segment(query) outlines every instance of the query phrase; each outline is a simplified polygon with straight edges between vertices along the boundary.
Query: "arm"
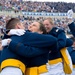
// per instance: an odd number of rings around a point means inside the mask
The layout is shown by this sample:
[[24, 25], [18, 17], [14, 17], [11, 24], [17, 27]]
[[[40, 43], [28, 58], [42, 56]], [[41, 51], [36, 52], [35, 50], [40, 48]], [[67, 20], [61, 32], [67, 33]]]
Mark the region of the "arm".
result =
[[[50, 49], [48, 49], [48, 48], [51, 48], [51, 46], [53, 47], [54, 46], [57, 44], [57, 39], [54, 37], [49, 35], [42, 35], [42, 34], [37, 34], [35, 33], [35, 35], [34, 34], [29, 33], [29, 38], [28, 35], [25, 34], [28, 37], [24, 38], [24, 39], [22, 43], [16, 42], [14, 40], [10, 42], [10, 44], [9, 44], [8, 48], [9, 48], [9, 50], [14, 51], [15, 53], [22, 55], [22, 56], [26, 56], [27, 57], [28, 56], [28, 57], [31, 57], [36, 55], [36, 56], [45, 53], [45, 52], [48, 52]], [[34, 37], [30, 37], [34, 35]], [[38, 36], [40, 36], [38, 37]], [[53, 38], [51, 39], [51, 38]], [[37, 40], [37, 39], [39, 39]], [[18, 46], [18, 45], [20, 45]], [[47, 48], [47, 47], [49, 47]], [[15, 48], [13, 49], [13, 48]], [[24, 36], [25, 37], [25, 36]], [[49, 39], [50, 38], [50, 39]], [[51, 50], [52, 50], [52, 49]]]
[[[22, 36], [12, 36], [10, 39], [13, 41], [19, 42], [24, 44], [25, 45], [36, 47], [41, 48], [43, 47], [44, 48], [50, 47], [49, 48], [54, 45], [55, 45], [56, 42], [57, 44], [57, 39], [54, 37], [50, 35], [39, 34], [35, 33], [29, 33], [31, 32], [27, 33], [26, 33]], [[7, 40], [6, 39], [6, 41], [7, 41]]]
[[58, 38], [57, 36], [58, 42], [58, 48], [61, 49], [65, 47], [66, 45], [66, 36], [63, 30], [59, 30], [58, 33]]
[[4, 39], [6, 39], [12, 37], [10, 35], [4, 34], [3, 40]]
[[66, 47], [69, 47], [73, 45], [73, 40], [72, 40], [69, 38], [67, 38], [66, 41]]
[[75, 37], [75, 26], [74, 22], [73, 22], [68, 25], [68, 26], [74, 37]]
[[[11, 42], [13, 41], [11, 41], [8, 47], [9, 49], [10, 50], [17, 54], [18, 54], [25, 57], [32, 57], [40, 55], [45, 53], [49, 51], [49, 49], [41, 48], [37, 48], [29, 46], [26, 46], [21, 43]], [[13, 50], [13, 48], [14, 48], [14, 49]]]
[[[43, 35], [44, 34], [31, 33], [29, 31], [28, 35], [26, 31], [25, 33], [25, 30], [21, 29], [13, 29], [9, 31], [9, 34], [21, 36], [21, 35], [25, 35], [25, 37], [23, 41], [26, 42], [23, 44], [33, 46], [39, 47], [37, 46], [42, 47], [48, 47], [54, 45], [55, 42], [57, 42], [57, 39], [55, 37], [51, 36]], [[22, 38], [21, 37], [21, 39], [22, 39]], [[49, 38], [50, 38], [50, 39], [49, 40]], [[17, 39], [16, 38], [16, 40], [17, 40]]]
[[[54, 45], [57, 43], [57, 39], [54, 37], [49, 35], [41, 35], [41, 34], [35, 34], [35, 35], [33, 34], [33, 35], [30, 35], [30, 33], [29, 33], [29, 36], [25, 34], [27, 36], [24, 36], [24, 38], [21, 38], [17, 36], [14, 39], [12, 38], [12, 40], [8, 47], [9, 48], [9, 50], [13, 51], [14, 52], [20, 55], [22, 55], [22, 56], [31, 57], [45, 53], [46, 52], [48, 52], [51, 49], [47, 49]], [[20, 42], [21, 44], [19, 44], [19, 47], [18, 44]], [[49, 40], [49, 38], [53, 38]], [[34, 37], [33, 36], [34, 35]], [[38, 37], [38, 36], [40, 36]], [[16, 41], [14, 42], [14, 41]], [[36, 47], [34, 48], [34, 47]], [[13, 49], [13, 48], [15, 48]], [[14, 37], [14, 36], [13, 36]], [[31, 37], [32, 36], [32, 37]], [[22, 40], [23, 39], [23, 40]], [[37, 40], [38, 39], [38, 40]], [[44, 47], [45, 46], [45, 47]], [[18, 47], [18, 48], [17, 47]], [[48, 47], [48, 48], [47, 48]], [[17, 48], [17, 49], [16, 48]]]
[[73, 21], [73, 10], [71, 8], [69, 11], [68, 9], [67, 16], [68, 24], [69, 28], [75, 38], [75, 25]]
[[66, 47], [68, 47], [72, 45], [73, 43], [73, 41], [71, 39], [67, 38], [66, 37], [64, 32], [62, 30], [58, 35], [58, 43], [59, 49]]
[[[25, 34], [26, 36], [23, 36], [26, 37], [27, 36], [28, 37], [23, 40], [23, 42], [26, 45], [34, 46], [34, 47], [50, 47], [53, 46], [55, 43], [57, 43], [57, 39], [54, 37], [50, 35], [38, 34], [37, 33], [28, 33], [28, 35]], [[29, 36], [28, 35], [29, 35]]]

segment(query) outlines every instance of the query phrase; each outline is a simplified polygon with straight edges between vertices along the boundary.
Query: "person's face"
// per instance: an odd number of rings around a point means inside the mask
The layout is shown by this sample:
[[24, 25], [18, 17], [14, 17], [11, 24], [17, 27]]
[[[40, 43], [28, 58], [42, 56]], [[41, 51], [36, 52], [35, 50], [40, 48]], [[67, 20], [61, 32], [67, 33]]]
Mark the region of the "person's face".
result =
[[43, 24], [44, 24], [45, 27], [47, 32], [51, 31], [52, 27], [53, 29], [53, 24], [52, 26], [48, 20], [44, 20]]
[[32, 24], [28, 26], [28, 30], [30, 30], [32, 32], [36, 32], [42, 34], [44, 32], [40, 31], [40, 24], [37, 22], [33, 22]]

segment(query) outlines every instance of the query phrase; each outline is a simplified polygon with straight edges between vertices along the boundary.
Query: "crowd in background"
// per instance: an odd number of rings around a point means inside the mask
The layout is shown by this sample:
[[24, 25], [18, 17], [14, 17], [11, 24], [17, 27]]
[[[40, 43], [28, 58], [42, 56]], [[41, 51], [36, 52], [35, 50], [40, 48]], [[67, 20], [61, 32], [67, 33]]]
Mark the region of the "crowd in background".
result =
[[[20, 16], [20, 15], [16, 18], [19, 18], [22, 22], [26, 28], [27, 30], [28, 25], [29, 25], [34, 21], [39, 21], [40, 20], [41, 21], [45, 19], [45, 17], [39, 17], [25, 16]], [[53, 18], [53, 19], [55, 26], [65, 30], [65, 32], [69, 33], [70, 31], [68, 27], [67, 26], [67, 18]], [[13, 17], [14, 16], [0, 16], [0, 33], [3, 33], [4, 28], [5, 30], [6, 23], [9, 19]], [[75, 22], [75, 17], [74, 20]]]
[[[7, 11], [13, 11], [18, 12], [18, 11], [33, 12], [61, 12], [59, 13], [63, 12], [67, 12], [69, 9], [73, 8], [72, 9], [75, 13], [75, 6], [74, 8], [75, 3], [71, 3], [61, 2], [35, 2], [29, 1], [15, 0], [0, 0], [0, 11], [4, 11], [2, 10]], [[46, 18], [44, 17], [39, 17], [27, 16], [23, 15], [25, 16], [21, 15], [23, 16], [19, 15], [18, 16], [18, 17], [23, 23], [27, 30], [28, 25], [30, 25], [30, 23], [34, 22], [32, 21], [36, 21], [40, 20], [40, 21]], [[61, 27], [59, 28], [66, 30], [64, 31], [69, 33], [70, 31], [68, 27], [66, 26], [67, 22], [67, 19], [65, 18], [55, 18], [57, 17], [53, 18], [54, 23], [56, 27]], [[13, 14], [12, 16], [6, 15], [8, 16], [1, 15], [0, 18], [0, 34], [2, 34], [4, 29], [5, 29], [6, 23], [6, 21], [13, 17]], [[75, 22], [75, 17], [74, 20]]]
[[75, 3], [71, 3], [61, 2], [36, 2], [38, 1], [35, 2], [29, 1], [15, 0], [0, 0], [0, 10], [6, 10], [11, 11], [11, 10], [19, 12], [18, 11], [34, 12], [66, 12], [70, 9], [72, 8], [75, 13]]

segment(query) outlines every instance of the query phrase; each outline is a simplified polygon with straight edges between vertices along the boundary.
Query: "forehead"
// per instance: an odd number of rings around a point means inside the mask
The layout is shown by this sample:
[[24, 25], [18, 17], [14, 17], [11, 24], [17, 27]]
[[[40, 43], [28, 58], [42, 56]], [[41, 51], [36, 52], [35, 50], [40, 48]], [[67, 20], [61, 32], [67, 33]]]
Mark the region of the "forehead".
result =
[[32, 25], [41, 25], [37, 22], [33, 22]]
[[44, 20], [44, 23], [49, 23], [49, 20]]

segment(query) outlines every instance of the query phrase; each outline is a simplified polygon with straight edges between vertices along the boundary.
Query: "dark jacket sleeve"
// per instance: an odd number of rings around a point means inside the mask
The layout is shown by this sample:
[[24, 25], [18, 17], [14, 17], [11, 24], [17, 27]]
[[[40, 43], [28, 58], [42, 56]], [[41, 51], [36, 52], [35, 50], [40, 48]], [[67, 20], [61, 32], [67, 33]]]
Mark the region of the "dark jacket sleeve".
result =
[[[50, 47], [53, 46], [57, 42], [57, 38], [53, 37], [52, 35], [44, 35], [44, 34], [38, 34], [36, 35], [36, 33], [34, 35], [33, 34], [30, 36], [31, 38], [29, 38], [29, 42], [28, 42], [29, 44], [37, 47]], [[32, 36], [34, 36], [32, 37]], [[32, 41], [34, 41], [32, 42]], [[34, 38], [33, 37], [34, 37]], [[35, 39], [35, 40], [34, 40]]]
[[[23, 56], [28, 56], [28, 57], [35, 56], [35, 55], [39, 55], [45, 53], [47, 50], [51, 50], [46, 48], [50, 48], [53, 46], [57, 43], [57, 39], [54, 37], [50, 35], [42, 35], [43, 34], [29, 33], [29, 34], [27, 34], [25, 33], [25, 35], [24, 36], [20, 36], [20, 37], [14, 37], [14, 36], [11, 39], [13, 40], [11, 42], [8, 47], [9, 48], [9, 50], [14, 51], [16, 53], [20, 54], [20, 55], [23, 55]], [[24, 38], [20, 38], [20, 37], [24, 37]], [[19, 41], [19, 40], [22, 40], [22, 41]], [[13, 38], [14, 37], [14, 39]], [[49, 38], [51, 38], [49, 39]], [[15, 39], [15, 40], [14, 39]], [[23, 39], [23, 40], [22, 39]], [[46, 50], [46, 51], [45, 51]]]
[[73, 40], [72, 40], [69, 38], [67, 38], [66, 41], [66, 47], [69, 47], [73, 45]]
[[73, 21], [72, 23], [68, 25], [70, 30], [74, 37], [75, 37], [75, 25]]
[[58, 46], [59, 50], [65, 47], [66, 45], [66, 36], [63, 30], [59, 30], [58, 33], [57, 40], [58, 38]]
[[18, 42], [21, 42], [25, 45], [29, 45], [30, 46], [42, 48], [42, 47], [45, 48], [53, 46], [56, 42], [57, 44], [57, 38], [54, 37], [50, 35], [39, 34], [35, 33], [25, 33], [24, 37], [23, 35], [24, 38], [21, 38], [21, 35], [19, 38], [18, 36], [13, 38], [15, 38], [15, 40], [12, 38], [11, 37], [12, 41], [16, 41], [22, 39], [22, 40]]
[[[49, 51], [49, 49], [43, 48], [37, 48], [29, 46], [25, 46], [25, 45], [21, 43], [11, 42], [8, 47], [9, 49], [10, 50], [16, 53], [17, 54], [18, 54], [25, 57], [32, 57], [40, 55], [45, 53]], [[13, 50], [13, 48], [14, 48], [14, 49]]]
[[5, 33], [2, 39], [6, 39], [12, 37], [10, 36], [9, 36], [6, 34]]
[[66, 46], [66, 36], [64, 30], [63, 30], [59, 28], [55, 27], [48, 33], [56, 37], [57, 39], [58, 46], [58, 50], [60, 50], [64, 47]]

